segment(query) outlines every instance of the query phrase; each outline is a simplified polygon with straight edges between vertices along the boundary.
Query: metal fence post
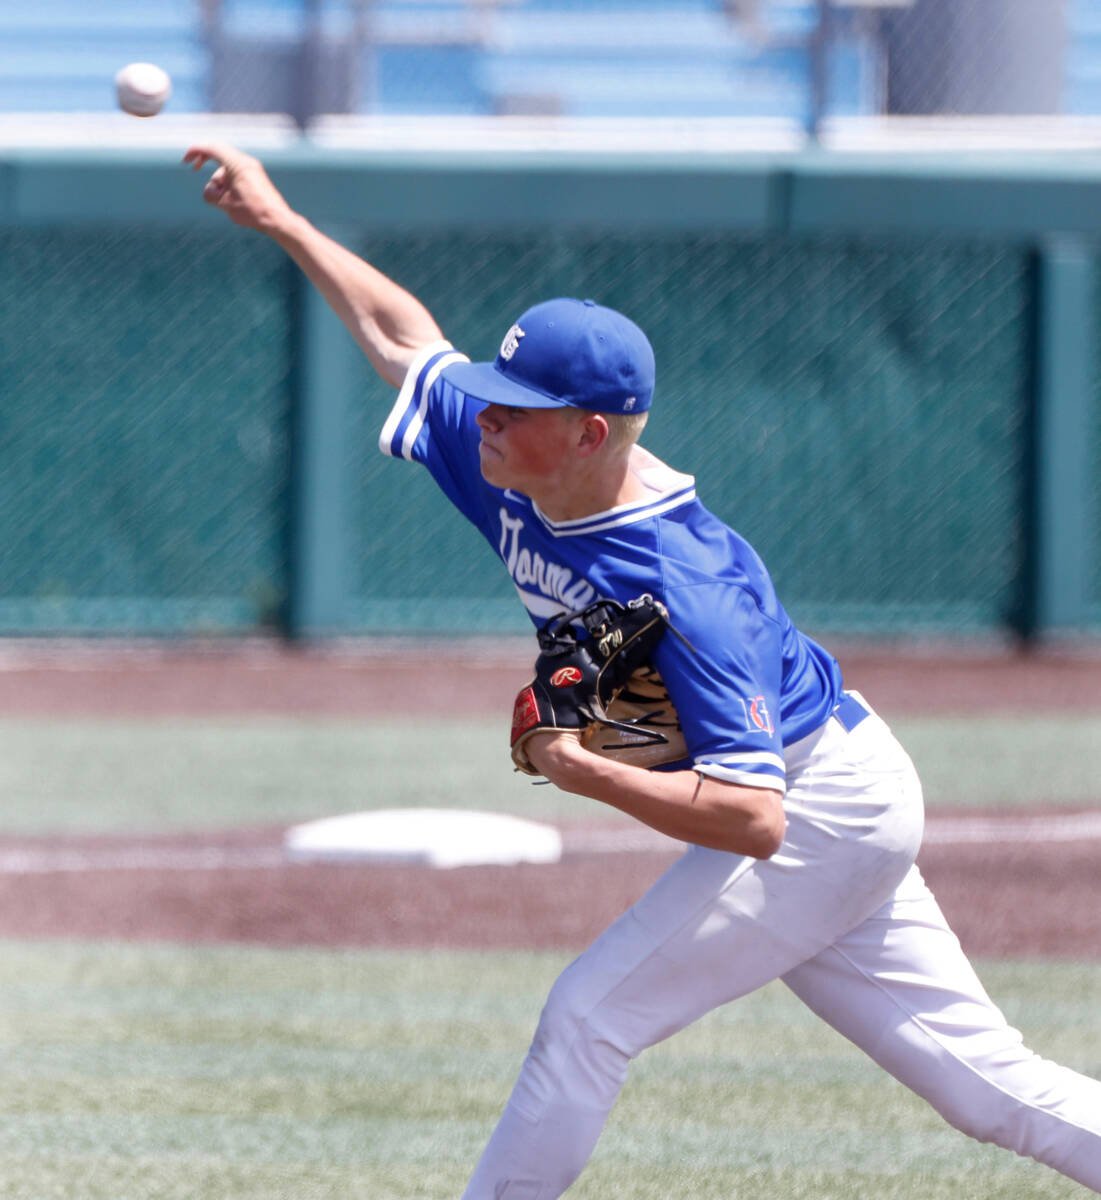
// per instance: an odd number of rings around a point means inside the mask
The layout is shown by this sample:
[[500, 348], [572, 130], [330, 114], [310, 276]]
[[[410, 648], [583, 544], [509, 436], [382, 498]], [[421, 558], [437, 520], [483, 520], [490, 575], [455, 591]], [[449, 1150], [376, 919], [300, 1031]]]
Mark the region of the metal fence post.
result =
[[[290, 574], [285, 633], [294, 640], [345, 632], [348, 622], [349, 495], [346, 450], [347, 428], [345, 401], [351, 389], [351, 367], [357, 352], [347, 331], [320, 294], [295, 268], [298, 348], [291, 458], [291, 486], [289, 528]], [[346, 245], [351, 237], [330, 228], [324, 232]]]
[[1092, 338], [1094, 290], [1092, 256], [1082, 238], [1056, 234], [1044, 240], [1038, 249], [1035, 388], [1032, 436], [1032, 504], [1029, 600], [1025, 634], [1037, 639], [1087, 625], [1090, 558], [1093, 543], [1089, 479], [1090, 418], [1094, 373]]
[[817, 0], [817, 24], [809, 39], [808, 100], [804, 122], [806, 135], [813, 142], [818, 142], [822, 123], [827, 115], [830, 63], [834, 31], [833, 16], [833, 0]]

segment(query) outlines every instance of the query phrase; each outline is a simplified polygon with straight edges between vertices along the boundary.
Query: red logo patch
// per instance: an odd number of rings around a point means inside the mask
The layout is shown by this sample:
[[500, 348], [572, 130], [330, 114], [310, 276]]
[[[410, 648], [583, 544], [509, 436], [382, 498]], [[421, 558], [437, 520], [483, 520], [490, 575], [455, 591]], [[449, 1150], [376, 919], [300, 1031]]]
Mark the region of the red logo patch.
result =
[[514, 706], [511, 731], [510, 745], [514, 745], [521, 736], [539, 723], [538, 707], [533, 688], [529, 686], [518, 693]]
[[741, 700], [749, 721], [757, 730], [773, 735], [774, 731], [774, 726], [763, 695], [759, 695], [751, 701]]
[[582, 678], [582, 673], [579, 668], [571, 666], [561, 668], [552, 674], [549, 681], [552, 686], [557, 687], [565, 687], [572, 686], [580, 682]]

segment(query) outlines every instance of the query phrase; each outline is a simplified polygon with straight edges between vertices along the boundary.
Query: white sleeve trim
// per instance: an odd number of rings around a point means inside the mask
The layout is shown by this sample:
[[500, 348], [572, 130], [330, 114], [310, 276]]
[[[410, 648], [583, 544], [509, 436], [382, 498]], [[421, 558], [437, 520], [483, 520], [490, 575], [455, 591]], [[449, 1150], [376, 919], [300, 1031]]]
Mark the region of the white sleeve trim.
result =
[[755, 763], [765, 770], [771, 768], [786, 774], [786, 765], [784, 760], [781, 756], [767, 752], [755, 751], [746, 751], [715, 755], [710, 755], [703, 761], [707, 764], [713, 764], [723, 766], [745, 763]]
[[[379, 437], [379, 449], [384, 455], [410, 459], [412, 447], [424, 423], [428, 393], [443, 367], [453, 362], [469, 360], [465, 356], [453, 350], [452, 344], [445, 339], [424, 345], [411, 361], [397, 398], [384, 424]], [[403, 419], [409, 411], [415, 398], [417, 403], [415, 412], [406, 430], [399, 449], [394, 446], [394, 437]], [[425, 364], [437, 355], [442, 355], [425, 378], [420, 394], [416, 395], [418, 381]]]
[[786, 794], [786, 774], [774, 774], [767, 770], [738, 769], [737, 767], [721, 765], [711, 762], [701, 764], [697, 763], [693, 768], [698, 774], [714, 778], [720, 781], [738, 785], [778, 791], [782, 794]]

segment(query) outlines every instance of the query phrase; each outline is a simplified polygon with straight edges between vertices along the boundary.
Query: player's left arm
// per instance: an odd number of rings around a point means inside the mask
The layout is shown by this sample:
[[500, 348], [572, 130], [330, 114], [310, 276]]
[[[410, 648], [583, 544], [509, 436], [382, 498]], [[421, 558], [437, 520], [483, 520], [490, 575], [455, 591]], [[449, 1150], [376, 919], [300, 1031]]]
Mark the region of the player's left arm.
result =
[[761, 613], [755, 595], [741, 586], [713, 582], [666, 590], [670, 624], [681, 636], [663, 633], [652, 653], [683, 729], [693, 766], [678, 770], [651, 770], [627, 760], [617, 761], [589, 749], [564, 726], [525, 749], [534, 768], [564, 790], [585, 795], [619, 809], [663, 833], [691, 844], [768, 859], [781, 845], [787, 827], [782, 800], [787, 778], [779, 735], [768, 712], [776, 705], [780, 656], [777, 627]]
[[528, 757], [538, 772], [564, 791], [583, 795], [617, 808], [662, 833], [685, 842], [762, 859], [770, 858], [781, 846], [786, 828], [781, 792], [766, 787], [746, 786], [715, 779], [692, 770], [652, 771], [599, 756], [584, 749], [572, 733], [535, 734], [526, 745]]

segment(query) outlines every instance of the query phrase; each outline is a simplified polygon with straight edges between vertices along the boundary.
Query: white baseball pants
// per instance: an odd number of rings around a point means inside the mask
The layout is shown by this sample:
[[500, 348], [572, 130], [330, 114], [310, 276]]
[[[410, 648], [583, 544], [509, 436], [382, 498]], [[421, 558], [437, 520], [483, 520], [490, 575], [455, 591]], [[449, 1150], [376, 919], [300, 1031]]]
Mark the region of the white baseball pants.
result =
[[1031, 1054], [986, 994], [913, 862], [923, 833], [920, 785], [910, 759], [874, 713], [848, 733], [835, 718], [788, 750], [787, 834], [779, 852], [766, 862], [693, 846], [560, 977], [550, 992], [530, 1050], [506, 1108], [464, 1194], [464, 1200], [553, 1200], [581, 1174], [636, 1055], [715, 1008], [780, 977], [805, 1004], [965, 1133], [1034, 1158], [1101, 1193], [1101, 1083]]

